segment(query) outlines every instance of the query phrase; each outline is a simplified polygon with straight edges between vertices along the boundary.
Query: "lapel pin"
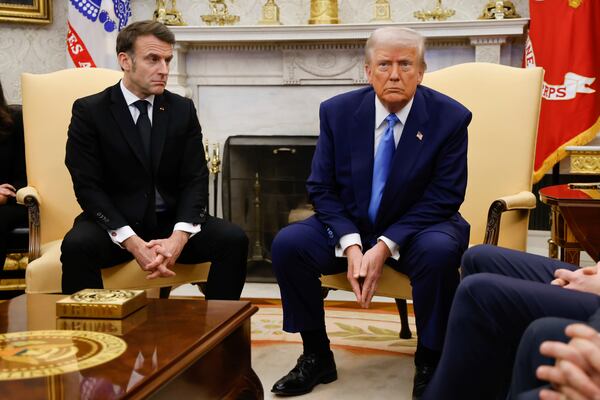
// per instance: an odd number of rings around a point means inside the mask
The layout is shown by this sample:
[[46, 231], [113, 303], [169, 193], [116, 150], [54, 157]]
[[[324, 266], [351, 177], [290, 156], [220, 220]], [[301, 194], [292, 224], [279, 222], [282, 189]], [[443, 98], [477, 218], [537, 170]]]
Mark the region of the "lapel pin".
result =
[[417, 131], [416, 137], [420, 140], [421, 140], [422, 142], [423, 138], [424, 135], [419, 131], [418, 133]]
[[162, 106], [160, 106], [159, 109], [161, 111], [165, 111], [165, 108]]

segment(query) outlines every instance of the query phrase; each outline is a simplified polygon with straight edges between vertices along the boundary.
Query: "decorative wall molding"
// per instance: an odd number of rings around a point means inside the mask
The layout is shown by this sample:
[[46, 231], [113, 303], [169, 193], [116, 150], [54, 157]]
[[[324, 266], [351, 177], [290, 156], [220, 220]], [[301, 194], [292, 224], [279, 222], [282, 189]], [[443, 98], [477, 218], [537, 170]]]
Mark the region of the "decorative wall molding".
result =
[[[169, 88], [178, 93], [194, 94], [195, 90], [186, 80], [190, 76], [195, 85], [217, 85], [221, 86], [240, 85], [361, 85], [366, 83], [363, 62], [364, 43], [373, 30], [389, 24], [345, 24], [341, 25], [246, 26], [196, 26], [172, 27], [177, 43], [175, 58], [175, 71], [169, 80]], [[460, 62], [473, 61], [502, 63], [503, 46], [515, 38], [522, 40], [528, 18], [519, 19], [419, 22], [394, 23], [394, 25], [416, 29], [426, 37], [428, 49], [428, 64], [435, 69]], [[506, 60], [511, 61], [510, 48], [505, 48]], [[447, 50], [454, 50], [454, 54], [449, 55]]]

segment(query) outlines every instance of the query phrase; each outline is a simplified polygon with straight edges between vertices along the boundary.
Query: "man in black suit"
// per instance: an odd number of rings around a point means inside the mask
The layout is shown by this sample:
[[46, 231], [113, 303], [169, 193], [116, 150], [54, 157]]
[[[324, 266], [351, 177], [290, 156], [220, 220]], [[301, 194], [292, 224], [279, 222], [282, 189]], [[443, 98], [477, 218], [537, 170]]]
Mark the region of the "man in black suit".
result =
[[118, 60], [124, 75], [120, 82], [97, 94], [76, 100], [73, 107], [66, 149], [66, 164], [71, 174], [77, 199], [83, 210], [62, 242], [61, 261], [63, 265], [62, 288], [64, 293], [71, 293], [84, 288], [102, 288], [101, 270], [135, 258], [148, 279], [171, 276], [175, 273], [170, 268], [176, 261], [183, 263], [212, 262], [205, 295], [207, 299], [239, 299], [245, 279], [248, 238], [238, 226], [208, 215], [208, 175], [203, 148], [201, 130], [192, 101], [165, 90], [175, 39], [173, 33], [161, 23], [142, 21], [129, 25], [119, 33], [116, 47]]

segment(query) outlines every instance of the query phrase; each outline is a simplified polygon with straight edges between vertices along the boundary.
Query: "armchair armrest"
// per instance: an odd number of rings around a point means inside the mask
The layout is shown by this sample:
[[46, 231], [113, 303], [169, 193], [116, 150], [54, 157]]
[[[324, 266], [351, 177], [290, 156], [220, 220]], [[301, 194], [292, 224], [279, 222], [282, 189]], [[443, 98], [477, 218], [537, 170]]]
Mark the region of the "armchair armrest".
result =
[[18, 190], [16, 194], [17, 202], [26, 206], [28, 210], [29, 228], [29, 262], [39, 258], [41, 245], [40, 214], [39, 206], [41, 203], [41, 198], [37, 190], [33, 187], [28, 186]]
[[39, 204], [41, 204], [41, 198], [38, 192], [34, 187], [29, 186], [21, 188], [17, 191], [16, 196], [17, 203], [24, 205], [26, 205], [27, 197], [30, 196]]
[[501, 218], [502, 213], [506, 211], [519, 210], [529, 210], [536, 207], [536, 198], [534, 194], [528, 191], [523, 191], [516, 194], [504, 196], [496, 199], [491, 203], [488, 214], [484, 243], [489, 244], [497, 245], [498, 242]]

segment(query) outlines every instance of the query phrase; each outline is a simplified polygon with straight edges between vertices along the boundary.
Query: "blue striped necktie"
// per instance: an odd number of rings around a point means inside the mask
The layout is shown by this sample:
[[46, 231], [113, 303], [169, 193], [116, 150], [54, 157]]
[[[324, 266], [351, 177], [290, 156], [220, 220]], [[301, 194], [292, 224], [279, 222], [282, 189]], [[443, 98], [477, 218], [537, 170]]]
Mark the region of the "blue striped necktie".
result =
[[388, 125], [382, 137], [376, 152], [373, 169], [372, 189], [368, 211], [368, 217], [373, 224], [375, 221], [387, 179], [389, 175], [392, 161], [395, 150], [394, 131], [394, 125], [399, 122], [398, 117], [394, 114], [389, 114], [386, 118]]

